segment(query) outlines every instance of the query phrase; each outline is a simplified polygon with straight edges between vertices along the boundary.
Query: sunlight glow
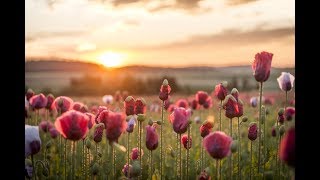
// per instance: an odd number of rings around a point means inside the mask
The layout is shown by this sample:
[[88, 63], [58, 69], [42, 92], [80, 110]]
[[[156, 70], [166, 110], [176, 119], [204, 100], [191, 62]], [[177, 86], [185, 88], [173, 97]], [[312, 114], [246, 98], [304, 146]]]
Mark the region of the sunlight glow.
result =
[[121, 66], [124, 58], [124, 55], [119, 53], [109, 51], [104, 53], [98, 57], [99, 62], [106, 67], [116, 67]]

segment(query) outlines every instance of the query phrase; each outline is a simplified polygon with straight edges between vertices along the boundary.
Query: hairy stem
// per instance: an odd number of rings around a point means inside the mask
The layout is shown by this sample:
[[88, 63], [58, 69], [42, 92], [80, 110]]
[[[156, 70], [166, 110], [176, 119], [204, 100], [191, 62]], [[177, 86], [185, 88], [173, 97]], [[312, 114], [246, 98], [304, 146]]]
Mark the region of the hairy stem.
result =
[[163, 132], [164, 116], [164, 101], [162, 101], [161, 112], [161, 119], [160, 134], [160, 176], [161, 180], [163, 179], [163, 163], [162, 165], [163, 161]]
[[241, 141], [240, 126], [240, 119], [238, 116], [238, 179], [240, 180], [241, 178], [241, 171], [240, 162], [241, 148], [241, 143], [240, 139]]
[[[229, 176], [230, 174], [230, 179], [232, 179], [232, 158], [233, 154], [232, 153], [229, 157], [229, 174], [230, 172]], [[230, 118], [230, 136], [232, 139], [233, 141], [232, 134], [232, 118]]]
[[261, 119], [261, 114], [262, 98], [263, 82], [260, 82], [260, 86], [259, 99], [259, 121], [258, 125], [259, 123], [258, 132], [258, 144], [259, 142], [258, 151], [258, 174], [260, 171], [260, 159], [261, 143], [261, 122], [262, 124]]

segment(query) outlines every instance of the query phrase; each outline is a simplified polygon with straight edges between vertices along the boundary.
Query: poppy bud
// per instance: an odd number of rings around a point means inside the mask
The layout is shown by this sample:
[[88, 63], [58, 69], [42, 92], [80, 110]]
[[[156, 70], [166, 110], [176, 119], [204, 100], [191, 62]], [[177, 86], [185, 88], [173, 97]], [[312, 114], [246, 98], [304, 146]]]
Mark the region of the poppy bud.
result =
[[125, 100], [124, 105], [125, 111], [127, 116], [132, 115], [136, 114], [134, 112], [135, 103], [135, 99], [131, 96], [128, 96]]
[[258, 123], [252, 122], [249, 124], [248, 133], [248, 138], [252, 141], [254, 141], [257, 137], [258, 133], [258, 129], [257, 124]]
[[248, 117], [247, 116], [243, 116], [241, 123], [242, 122], [247, 122], [248, 121]]
[[140, 98], [136, 99], [134, 107], [134, 112], [136, 115], [141, 114], [145, 114], [146, 110], [146, 102], [143, 98]]
[[93, 138], [96, 143], [98, 143], [102, 141], [103, 133], [103, 129], [104, 131], [105, 127], [103, 123], [98, 123], [100, 124], [95, 124], [94, 129], [94, 138]]
[[295, 115], [295, 108], [293, 107], [287, 107], [284, 113], [285, 118], [287, 121], [291, 121], [292, 120], [294, 115]]
[[88, 139], [85, 140], [85, 144], [88, 150], [89, 149], [91, 148], [91, 141]]
[[181, 137], [181, 142], [183, 145], [185, 149], [190, 149], [192, 145], [192, 139], [190, 135], [189, 139], [190, 137], [189, 147], [188, 144], [188, 140], [189, 142], [188, 135], [187, 136], [186, 134]]
[[280, 136], [282, 136], [285, 132], [285, 126], [283, 125], [281, 125], [279, 129]]
[[284, 114], [284, 108], [280, 108], [278, 111], [278, 115], [280, 116]]
[[267, 81], [270, 75], [271, 65], [272, 60], [273, 56], [273, 54], [268, 52], [262, 51], [264, 52], [258, 53], [255, 56], [255, 57], [254, 61], [252, 65], [253, 74], [257, 82], [263, 82]]

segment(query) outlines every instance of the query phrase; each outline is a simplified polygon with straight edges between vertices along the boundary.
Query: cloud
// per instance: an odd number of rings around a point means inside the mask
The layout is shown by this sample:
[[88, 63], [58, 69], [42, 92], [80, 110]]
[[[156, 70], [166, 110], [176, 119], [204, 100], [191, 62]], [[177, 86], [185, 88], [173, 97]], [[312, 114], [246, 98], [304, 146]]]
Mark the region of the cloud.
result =
[[75, 37], [83, 35], [87, 33], [87, 31], [60, 31], [54, 32], [46, 31], [42, 31], [40, 32], [33, 32], [27, 33], [26, 38], [26, 42], [30, 42], [34, 41], [38, 39], [52, 38], [63, 37]]
[[233, 45], [243, 45], [256, 43], [267, 42], [278, 41], [279, 39], [294, 36], [294, 27], [288, 27], [268, 30], [264, 30], [261, 26], [257, 26], [257, 28], [253, 30], [249, 31], [240, 31], [237, 29], [228, 29], [223, 31], [223, 32], [218, 34], [200, 35], [191, 36], [185, 40], [172, 42], [170, 43], [155, 46], [141, 47], [141, 49], [167, 49], [174, 48], [189, 47], [198, 46], [215, 45], [219, 45], [219, 46], [232, 44]]

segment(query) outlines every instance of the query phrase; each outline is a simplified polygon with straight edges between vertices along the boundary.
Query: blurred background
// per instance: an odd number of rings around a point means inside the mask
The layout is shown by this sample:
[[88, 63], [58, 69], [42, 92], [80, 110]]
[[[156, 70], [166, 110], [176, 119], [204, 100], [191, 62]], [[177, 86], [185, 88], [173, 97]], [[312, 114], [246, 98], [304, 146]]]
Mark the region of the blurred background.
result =
[[295, 42], [294, 38], [295, 24], [294, 1], [288, 0], [172, 0], [75, 0], [27, 0], [26, 5], [26, 35], [25, 44], [26, 52], [25, 81], [26, 89], [31, 88], [36, 92], [51, 93], [58, 95], [89, 96], [100, 96], [106, 94], [114, 94], [117, 90], [127, 91], [131, 94], [158, 94], [163, 78], [167, 78], [172, 88], [172, 93], [183, 94], [193, 94], [200, 89], [209, 92], [214, 91], [214, 86], [224, 80], [228, 81], [230, 89], [235, 87], [242, 91], [250, 92], [258, 90], [258, 85], [252, 75], [251, 65], [255, 54], [262, 51], [274, 53], [271, 74], [264, 87], [266, 91], [280, 91], [276, 79], [284, 71], [295, 75]]

